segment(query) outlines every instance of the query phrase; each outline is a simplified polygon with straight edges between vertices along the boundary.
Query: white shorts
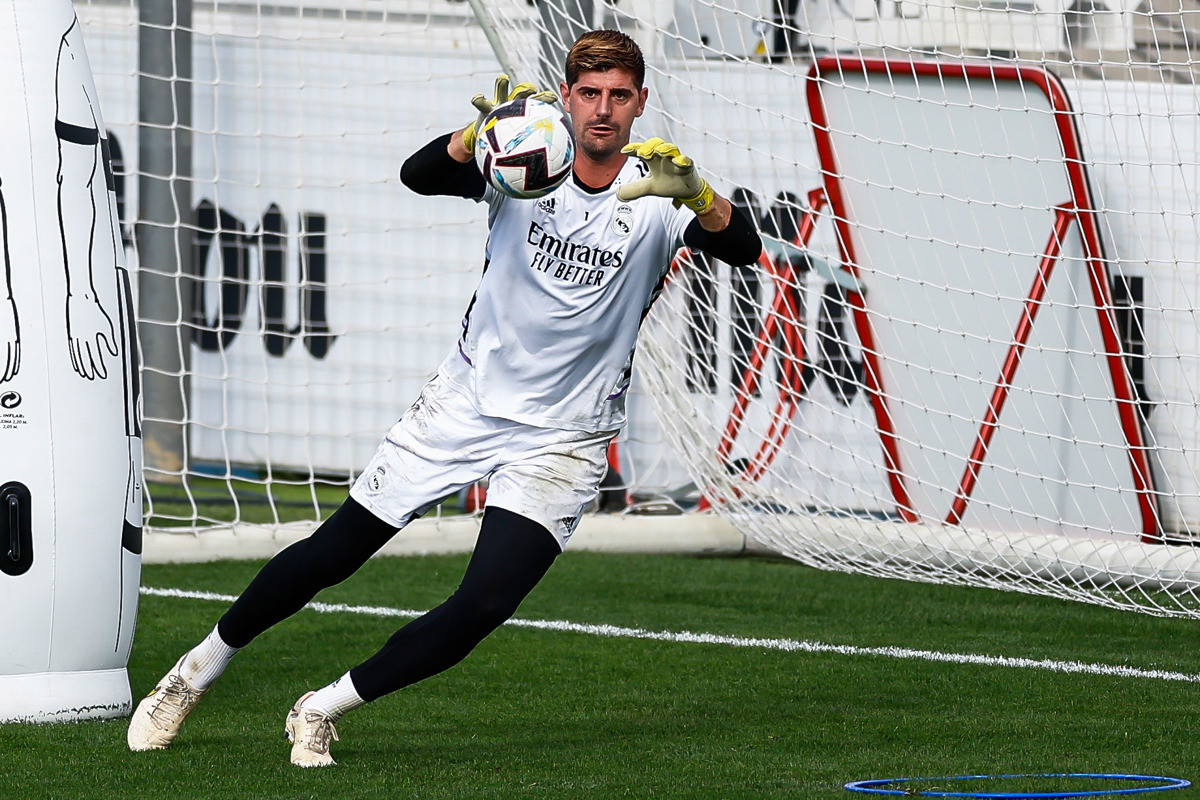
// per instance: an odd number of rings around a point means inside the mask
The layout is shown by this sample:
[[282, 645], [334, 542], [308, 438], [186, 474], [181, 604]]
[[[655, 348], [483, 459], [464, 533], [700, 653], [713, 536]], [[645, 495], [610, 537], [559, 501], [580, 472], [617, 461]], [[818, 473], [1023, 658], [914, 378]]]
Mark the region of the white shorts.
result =
[[465, 389], [438, 376], [426, 384], [416, 402], [389, 431], [351, 489], [350, 496], [385, 521], [400, 528], [452, 494], [488, 476], [486, 506], [503, 508], [543, 524], [564, 548], [586, 508], [595, 499], [607, 466], [607, 448], [616, 431], [597, 433], [544, 428], [477, 413]]

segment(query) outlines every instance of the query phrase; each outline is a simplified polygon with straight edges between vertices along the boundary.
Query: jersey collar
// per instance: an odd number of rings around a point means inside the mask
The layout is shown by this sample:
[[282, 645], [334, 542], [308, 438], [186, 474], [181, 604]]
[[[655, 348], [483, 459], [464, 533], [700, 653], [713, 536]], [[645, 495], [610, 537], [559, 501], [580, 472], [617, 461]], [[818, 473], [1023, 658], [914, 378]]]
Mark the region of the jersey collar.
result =
[[572, 172], [572, 178], [576, 187], [588, 194], [597, 195], [607, 191], [616, 181], [620, 177], [620, 172], [614, 179], [604, 186], [598, 188], [589, 186], [582, 182], [576, 173]]
[[626, 173], [632, 170], [635, 178], [640, 176], [636, 165], [642, 163], [636, 159], [631, 157], [626, 162], [618, 172], [614, 179], [604, 186], [598, 188], [589, 186], [582, 182], [579, 178], [577, 174], [572, 171], [572, 178], [574, 185], [587, 194], [596, 195], [606, 192], [614, 185], [630, 179]]

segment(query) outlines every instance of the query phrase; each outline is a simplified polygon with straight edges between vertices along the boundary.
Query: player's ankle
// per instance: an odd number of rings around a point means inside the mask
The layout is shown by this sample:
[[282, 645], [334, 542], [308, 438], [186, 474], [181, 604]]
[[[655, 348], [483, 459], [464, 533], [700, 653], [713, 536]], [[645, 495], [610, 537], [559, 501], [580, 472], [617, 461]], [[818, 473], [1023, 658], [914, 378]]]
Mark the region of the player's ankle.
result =
[[240, 648], [235, 648], [225, 643], [219, 634], [218, 630], [215, 626], [207, 637], [189, 652], [180, 665], [180, 674], [189, 685], [198, 690], [205, 691], [218, 679], [234, 656], [239, 652]]
[[340, 720], [348, 712], [367, 703], [359, 694], [348, 672], [330, 684], [320, 689], [304, 700], [301, 704], [302, 708], [317, 711], [335, 721]]

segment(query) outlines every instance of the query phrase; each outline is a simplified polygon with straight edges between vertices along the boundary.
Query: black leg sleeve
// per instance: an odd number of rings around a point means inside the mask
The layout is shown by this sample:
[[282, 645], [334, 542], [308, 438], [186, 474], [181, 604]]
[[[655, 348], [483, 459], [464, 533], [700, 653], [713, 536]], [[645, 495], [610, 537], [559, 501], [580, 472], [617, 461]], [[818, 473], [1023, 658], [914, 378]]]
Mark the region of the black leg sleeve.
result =
[[476, 645], [513, 615], [521, 602], [545, 575], [560, 552], [558, 542], [545, 527], [525, 517], [503, 509], [491, 507], [484, 514], [478, 541], [460, 586], [448, 600], [396, 632], [378, 653], [351, 670], [351, 678], [358, 693], [365, 700], [370, 701], [441, 672], [465, 658]]
[[220, 636], [230, 646], [243, 647], [264, 631], [303, 608], [320, 590], [344, 581], [356, 571], [397, 532], [396, 528], [378, 518], [352, 498], [348, 498], [310, 537], [293, 544], [279, 553], [266, 564], [217, 624]]

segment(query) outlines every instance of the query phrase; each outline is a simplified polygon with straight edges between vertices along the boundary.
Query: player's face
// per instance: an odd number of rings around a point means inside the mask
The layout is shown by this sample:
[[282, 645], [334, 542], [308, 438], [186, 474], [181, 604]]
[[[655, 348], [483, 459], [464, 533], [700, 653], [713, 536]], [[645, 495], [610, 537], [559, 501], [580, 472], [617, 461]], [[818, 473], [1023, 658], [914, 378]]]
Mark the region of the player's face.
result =
[[648, 89], [637, 87], [632, 74], [622, 69], [582, 72], [575, 84], [568, 88], [564, 82], [560, 87], [565, 110], [570, 113], [573, 131], [580, 151], [595, 161], [603, 161], [619, 153], [622, 147], [629, 143], [633, 121], [643, 113], [648, 95]]

